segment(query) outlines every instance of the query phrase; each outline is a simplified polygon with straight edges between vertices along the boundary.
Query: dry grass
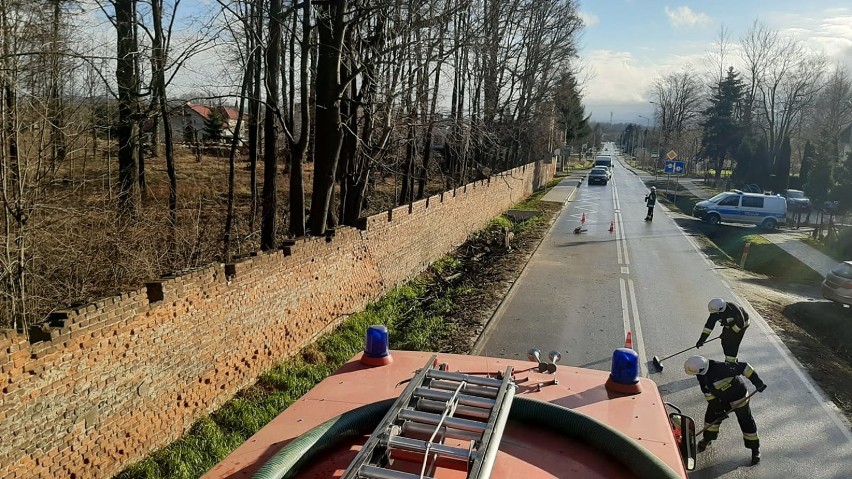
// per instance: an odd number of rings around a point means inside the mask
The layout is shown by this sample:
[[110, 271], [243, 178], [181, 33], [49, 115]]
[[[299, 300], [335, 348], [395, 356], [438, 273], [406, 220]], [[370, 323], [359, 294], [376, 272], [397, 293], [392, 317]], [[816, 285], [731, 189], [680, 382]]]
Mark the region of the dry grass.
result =
[[[147, 189], [137, 216], [131, 220], [119, 220], [113, 195], [117, 182], [116, 151], [102, 152], [96, 162], [92, 153], [80, 150], [42, 193], [29, 221], [26, 247], [30, 260], [27, 268], [29, 295], [29, 322], [38, 321], [51, 311], [84, 304], [138, 287], [165, 274], [194, 269], [215, 262], [223, 262], [223, 240], [227, 201], [229, 168], [227, 154], [203, 154], [200, 162], [188, 147], [176, 146], [176, 163], [178, 206], [177, 223], [172, 233], [168, 215], [168, 198], [169, 186], [164, 157], [150, 157], [145, 160]], [[251, 181], [247, 155], [243, 153], [237, 157], [235, 189], [235, 217], [231, 247], [231, 259], [246, 256], [259, 248], [260, 206], [253, 227], [250, 223], [251, 209]], [[374, 173], [364, 215], [374, 214], [394, 206], [400, 187], [395, 175], [386, 171]], [[279, 203], [278, 238], [286, 239], [289, 216], [288, 200], [289, 178], [280, 162], [277, 183]], [[428, 196], [444, 190], [444, 180], [434, 167], [427, 189]], [[309, 206], [313, 177], [313, 164], [309, 163], [303, 167], [306, 198]], [[260, 196], [263, 186], [263, 162], [257, 164], [257, 191]], [[0, 318], [0, 326], [11, 323]]]

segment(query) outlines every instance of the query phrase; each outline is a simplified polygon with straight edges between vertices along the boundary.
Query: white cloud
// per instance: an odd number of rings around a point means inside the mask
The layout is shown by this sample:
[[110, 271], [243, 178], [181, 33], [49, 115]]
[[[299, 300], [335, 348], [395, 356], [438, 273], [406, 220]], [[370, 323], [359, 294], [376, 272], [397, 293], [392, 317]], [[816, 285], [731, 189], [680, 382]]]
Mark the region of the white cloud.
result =
[[668, 72], [676, 72], [689, 65], [699, 65], [702, 59], [703, 51], [692, 55], [672, 55], [660, 61], [644, 56], [638, 57], [628, 51], [594, 50], [583, 56], [587, 72], [591, 77], [583, 87], [583, 103], [587, 106], [586, 113], [591, 113], [596, 121], [607, 121], [611, 111], [615, 121], [645, 122], [636, 116], [640, 114], [648, 116], [652, 110], [648, 103], [652, 84], [656, 78]]
[[599, 17], [592, 13], [584, 12], [579, 12], [579, 16], [583, 22], [586, 27], [593, 27], [599, 23]]
[[669, 18], [670, 23], [676, 28], [685, 28], [709, 24], [711, 20], [707, 14], [698, 12], [694, 12], [687, 6], [683, 6], [672, 9], [667, 6], [664, 9], [665, 13]]
[[787, 28], [783, 28], [781, 32], [800, 40], [811, 49], [823, 52], [832, 59], [839, 61], [848, 65], [852, 65], [852, 15], [848, 14], [819, 18], [800, 17], [791, 22]]

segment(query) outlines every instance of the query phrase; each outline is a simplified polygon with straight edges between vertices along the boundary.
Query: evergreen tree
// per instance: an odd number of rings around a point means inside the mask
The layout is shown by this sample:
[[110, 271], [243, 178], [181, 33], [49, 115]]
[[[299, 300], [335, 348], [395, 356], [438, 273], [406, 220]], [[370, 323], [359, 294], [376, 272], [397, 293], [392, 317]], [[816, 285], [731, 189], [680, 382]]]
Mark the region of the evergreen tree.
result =
[[771, 161], [769, 148], [765, 137], [759, 134], [754, 137], [757, 143], [757, 147], [755, 151], [750, 168], [749, 183], [756, 183], [765, 189], [769, 182], [770, 178]]
[[777, 191], [782, 189], [786, 189], [789, 184], [790, 169], [792, 152], [790, 139], [788, 135], [784, 140], [779, 151], [776, 159], [775, 184], [773, 189]]
[[814, 160], [813, 167], [808, 176], [808, 180], [803, 189], [815, 204], [821, 204], [829, 198], [833, 184], [833, 177], [832, 173], [833, 167], [832, 155], [825, 152], [825, 150], [830, 150], [830, 148], [816, 148], [814, 151]]
[[813, 146], [809, 140], [805, 144], [804, 148], [802, 161], [800, 169], [800, 182], [803, 186], [807, 183], [809, 174], [814, 162], [815, 150]]
[[218, 141], [222, 140], [225, 127], [225, 118], [223, 114], [215, 109], [211, 109], [209, 114], [204, 122], [204, 139], [207, 141]]
[[852, 206], [852, 151], [846, 155], [845, 160], [838, 163], [835, 172], [836, 185], [833, 191], [832, 199], [839, 201], [841, 209], [848, 211]]
[[738, 108], [742, 98], [744, 87], [738, 75], [731, 66], [727, 72], [726, 77], [713, 88], [713, 93], [709, 100], [710, 104], [703, 112], [704, 119], [701, 124], [703, 128], [702, 143], [702, 153], [710, 159], [716, 170], [716, 181], [719, 181], [725, 158], [732, 153], [732, 148], [740, 144], [742, 136], [742, 128], [737, 119]]
[[565, 144], [570, 145], [579, 139], [585, 137], [590, 131], [589, 121], [590, 115], [586, 115], [584, 106], [582, 104], [579, 89], [575, 78], [572, 73], [568, 72], [561, 76], [554, 98], [554, 106], [558, 125], [563, 129]]
[[640, 134], [638, 126], [631, 123], [630, 122], [625, 129], [622, 135], [621, 147], [622, 151], [626, 152], [630, 154], [634, 154], [634, 150], [636, 145], [637, 140]]

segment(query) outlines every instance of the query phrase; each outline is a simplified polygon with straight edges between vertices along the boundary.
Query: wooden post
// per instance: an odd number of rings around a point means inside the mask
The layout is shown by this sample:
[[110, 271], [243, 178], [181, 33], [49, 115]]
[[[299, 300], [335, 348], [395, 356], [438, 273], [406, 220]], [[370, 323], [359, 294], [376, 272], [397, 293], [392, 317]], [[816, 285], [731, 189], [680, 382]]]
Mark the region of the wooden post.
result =
[[746, 243], [744, 247], [744, 248], [739, 266], [742, 268], [744, 268], [750, 249], [751, 243]]

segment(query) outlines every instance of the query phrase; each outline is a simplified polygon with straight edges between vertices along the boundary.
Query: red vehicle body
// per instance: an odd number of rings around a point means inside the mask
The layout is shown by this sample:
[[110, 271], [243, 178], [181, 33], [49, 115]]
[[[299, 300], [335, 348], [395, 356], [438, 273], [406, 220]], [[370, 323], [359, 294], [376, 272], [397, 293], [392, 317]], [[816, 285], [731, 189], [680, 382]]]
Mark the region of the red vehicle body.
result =
[[[268, 477], [338, 478], [360, 460], [374, 463], [375, 476], [350, 472], [349, 477], [427, 478], [586, 478], [687, 477], [684, 463], [694, 464], [694, 421], [677, 413], [670, 414], [656, 386], [650, 379], [640, 378], [635, 391], [624, 393], [606, 387], [611, 375], [604, 371], [534, 363], [503, 358], [402, 351], [393, 351], [391, 363], [373, 367], [362, 363], [360, 353], [306, 394], [202, 477], [208, 479]], [[422, 395], [424, 387], [414, 388], [408, 383], [422, 376], [423, 369], [439, 378], [448, 374], [462, 382], [431, 380], [430, 386], [446, 381], [455, 392], [440, 392], [456, 395], [444, 412], [442, 422], [433, 427], [442, 433], [420, 434], [420, 440], [393, 438], [379, 431], [371, 436], [375, 423], [341, 441], [327, 433], [312, 446], [323, 451], [311, 457], [306, 449], [286, 450], [317, 431], [316, 427], [342, 414], [351, 415], [378, 402], [389, 403], [411, 391]], [[486, 377], [511, 391], [509, 419], [481, 419], [485, 433], [499, 443], [489, 447], [468, 438], [445, 437], [447, 428], [464, 426], [464, 417], [472, 407], [457, 404], [464, 392], [483, 389]], [[601, 432], [594, 430], [585, 437], [558, 428], [566, 415], [569, 420], [605, 429]], [[271, 464], [280, 463], [289, 453], [291, 462], [298, 462], [298, 471], [270, 473]], [[517, 411], [531, 405], [548, 409], [544, 417], [519, 418]], [[359, 458], [359, 450], [379, 444], [368, 459]], [[614, 450], [602, 450], [600, 442], [614, 441]], [[381, 409], [385, 422], [393, 407]], [[402, 429], [395, 426], [387, 430], [397, 432]]]

